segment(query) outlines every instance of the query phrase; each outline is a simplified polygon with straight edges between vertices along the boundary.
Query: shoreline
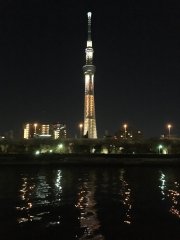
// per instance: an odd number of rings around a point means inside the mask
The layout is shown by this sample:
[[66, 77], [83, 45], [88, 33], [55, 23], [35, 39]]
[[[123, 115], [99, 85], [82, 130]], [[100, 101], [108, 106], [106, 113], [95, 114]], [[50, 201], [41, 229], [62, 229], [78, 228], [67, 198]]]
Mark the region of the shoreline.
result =
[[166, 155], [160, 154], [53, 154], [55, 153], [49, 154], [41, 154], [37, 156], [30, 154], [26, 154], [0, 154], [0, 165], [29, 165], [52, 166], [52, 165], [67, 166], [85, 166], [83, 165], [92, 166], [121, 166], [143, 166], [147, 165], [152, 166], [180, 166], [180, 154], [170, 154]]

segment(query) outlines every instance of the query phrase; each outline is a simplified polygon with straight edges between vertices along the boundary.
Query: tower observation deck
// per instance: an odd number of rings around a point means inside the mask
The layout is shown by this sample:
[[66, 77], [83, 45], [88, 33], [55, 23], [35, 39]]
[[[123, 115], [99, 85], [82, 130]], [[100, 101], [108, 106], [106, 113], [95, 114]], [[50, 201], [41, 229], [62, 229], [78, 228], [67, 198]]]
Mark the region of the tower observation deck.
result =
[[85, 91], [84, 110], [84, 135], [87, 135], [88, 138], [97, 138], [96, 122], [95, 111], [94, 89], [94, 79], [95, 67], [93, 64], [93, 53], [94, 53], [92, 45], [91, 34], [91, 18], [92, 14], [93, 13], [89, 12], [87, 13], [88, 19], [88, 33], [87, 46], [85, 50], [86, 56], [86, 63], [83, 67], [83, 71], [85, 80]]

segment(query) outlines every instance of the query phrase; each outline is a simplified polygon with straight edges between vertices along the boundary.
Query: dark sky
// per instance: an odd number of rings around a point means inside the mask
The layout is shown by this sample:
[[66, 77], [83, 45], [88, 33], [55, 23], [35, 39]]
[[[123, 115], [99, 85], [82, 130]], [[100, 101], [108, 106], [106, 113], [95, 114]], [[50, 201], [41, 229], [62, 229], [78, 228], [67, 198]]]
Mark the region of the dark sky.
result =
[[85, 63], [85, 52], [87, 32], [87, 11], [92, 11], [92, 34], [94, 50], [94, 62], [97, 70], [95, 76], [95, 91], [97, 126], [98, 135], [102, 136], [106, 129], [112, 134], [125, 122], [143, 131], [146, 137], [159, 135], [166, 131], [166, 123], [171, 122], [173, 126], [172, 133], [180, 135], [180, 16], [180, 1], [164, 0], [130, 1], [72, 0], [47, 1], [43, 0], [0, 0], [0, 81], [1, 85], [0, 104], [0, 134], [12, 129], [16, 132], [20, 132], [23, 123], [32, 121], [51, 122], [62, 122], [67, 124], [68, 133], [72, 136], [78, 133], [78, 124], [83, 120], [84, 98], [84, 81], [82, 67]]

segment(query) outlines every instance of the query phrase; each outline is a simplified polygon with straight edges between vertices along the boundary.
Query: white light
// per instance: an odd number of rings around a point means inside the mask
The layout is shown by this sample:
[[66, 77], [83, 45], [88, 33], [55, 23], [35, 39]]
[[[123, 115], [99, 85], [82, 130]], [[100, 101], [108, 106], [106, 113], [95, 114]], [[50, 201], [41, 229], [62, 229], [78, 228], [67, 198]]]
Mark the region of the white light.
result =
[[92, 14], [93, 13], [89, 12], [87, 14], [89, 19], [90, 17], [91, 19]]
[[51, 135], [49, 134], [42, 134], [38, 136], [42, 137], [51, 137]]
[[92, 41], [87, 41], [87, 47], [92, 47]]
[[35, 155], [39, 155], [40, 153], [40, 151], [38, 149], [35, 153]]
[[63, 144], [59, 144], [58, 147], [60, 149], [64, 148], [63, 147]]

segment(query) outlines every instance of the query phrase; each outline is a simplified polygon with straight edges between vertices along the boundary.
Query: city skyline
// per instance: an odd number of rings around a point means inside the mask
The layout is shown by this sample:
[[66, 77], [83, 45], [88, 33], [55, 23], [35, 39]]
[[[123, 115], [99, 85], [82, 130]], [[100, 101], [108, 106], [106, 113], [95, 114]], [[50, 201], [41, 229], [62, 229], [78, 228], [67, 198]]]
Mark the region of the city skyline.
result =
[[0, 56], [1, 68], [0, 72], [1, 86], [0, 106], [1, 106], [0, 132], [3, 133], [10, 130], [21, 130], [24, 122], [66, 122], [68, 133], [72, 136], [78, 135], [79, 129], [79, 123], [83, 121], [84, 83], [82, 69], [84, 62], [84, 51], [86, 40], [86, 13], [91, 10], [93, 14], [93, 45], [95, 52], [95, 64], [97, 68], [95, 93], [98, 136], [102, 136], [107, 129], [110, 134], [115, 133], [125, 122], [141, 130], [145, 136], [158, 136], [167, 131], [167, 123], [173, 124], [172, 134], [180, 135], [179, 92], [179, 79], [180, 73], [179, 60], [179, 42], [180, 38], [179, 27], [180, 21], [178, 17], [180, 9], [178, 1], [171, 2], [169, 1], [159, 4], [155, 1], [135, 3], [131, 1], [127, 3], [109, 3], [105, 1], [99, 3], [79, 1], [78, 5], [73, 1], [66, 1], [46, 3], [39, 1], [31, 1], [31, 3], [4, 1], [1, 7], [0, 21], [1, 25]]

